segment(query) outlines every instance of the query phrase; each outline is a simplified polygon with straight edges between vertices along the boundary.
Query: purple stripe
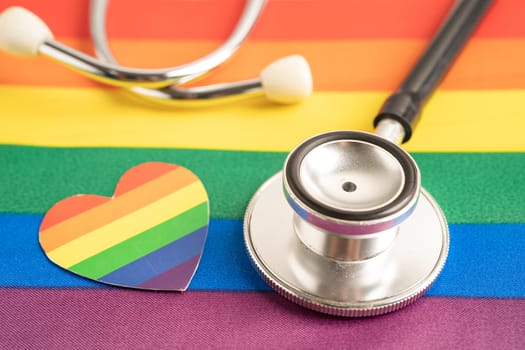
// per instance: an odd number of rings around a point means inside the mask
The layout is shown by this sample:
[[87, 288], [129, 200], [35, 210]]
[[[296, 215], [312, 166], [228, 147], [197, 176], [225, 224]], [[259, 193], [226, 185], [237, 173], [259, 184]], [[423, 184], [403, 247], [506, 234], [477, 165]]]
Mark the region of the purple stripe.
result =
[[171, 269], [195, 256], [202, 254], [202, 250], [205, 242], [208, 226], [205, 226], [157, 250], [131, 263], [100, 278], [99, 280], [112, 284], [131, 286], [137, 286]]
[[0, 289], [0, 348], [7, 349], [17, 348], [62, 349], [87, 348], [240, 348], [313, 348], [415, 349], [430, 348], [469, 349], [522, 349], [525, 345], [525, 299], [444, 298], [426, 297], [400, 311], [375, 318], [347, 319], [318, 314], [298, 307], [272, 292], [190, 292], [180, 293], [135, 291], [120, 289], [5, 289]]
[[200, 254], [193, 257], [173, 268], [141, 284], [137, 287], [147, 289], [158, 289], [166, 291], [172, 290], [179, 291], [185, 291], [187, 288], [196, 270], [196, 266], [198, 265], [201, 255]]

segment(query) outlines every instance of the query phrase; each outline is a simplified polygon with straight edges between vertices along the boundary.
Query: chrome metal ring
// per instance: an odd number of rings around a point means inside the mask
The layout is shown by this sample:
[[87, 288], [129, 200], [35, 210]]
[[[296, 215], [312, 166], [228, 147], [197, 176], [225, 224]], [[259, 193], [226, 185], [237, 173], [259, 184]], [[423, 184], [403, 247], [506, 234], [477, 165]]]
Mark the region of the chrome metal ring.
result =
[[355, 131], [336, 131], [318, 135], [306, 140], [292, 151], [285, 162], [283, 184], [286, 196], [291, 207], [305, 220], [324, 229], [341, 234], [368, 234], [386, 230], [398, 225], [410, 215], [414, 208], [420, 191], [420, 175], [417, 165], [410, 155], [400, 147], [381, 137], [370, 133]]
[[[418, 195], [420, 178], [418, 167], [410, 155], [400, 147], [376, 135], [358, 131], [336, 131], [318, 135], [308, 139], [302, 143], [289, 154], [284, 167], [285, 181], [290, 189], [307, 207], [317, 211], [324, 215], [344, 220], [375, 220], [397, 212]], [[358, 144], [361, 148], [365, 147], [384, 150], [383, 154], [391, 155], [400, 165], [404, 177], [401, 191], [391, 201], [368, 210], [357, 210], [353, 208], [348, 209], [327, 205], [316, 198], [305, 188], [301, 173], [302, 166], [309, 153], [318, 148], [334, 142], [346, 142], [340, 149], [352, 147], [352, 143]], [[348, 192], [349, 196], [353, 194], [356, 186], [353, 181], [348, 181], [342, 177], [340, 192]], [[341, 171], [343, 167], [358, 167], [364, 164], [352, 164], [346, 165], [341, 163], [348, 161], [339, 157], [339, 161], [333, 162], [336, 171]], [[370, 159], [363, 159], [368, 163], [363, 166], [368, 167], [367, 171], [371, 170]], [[348, 149], [344, 149], [345, 155], [351, 154]], [[328, 153], [329, 162], [334, 158]], [[361, 155], [365, 152], [359, 152], [361, 158], [367, 157]], [[315, 171], [324, 171], [318, 167]], [[389, 180], [384, 178], [384, 182]]]

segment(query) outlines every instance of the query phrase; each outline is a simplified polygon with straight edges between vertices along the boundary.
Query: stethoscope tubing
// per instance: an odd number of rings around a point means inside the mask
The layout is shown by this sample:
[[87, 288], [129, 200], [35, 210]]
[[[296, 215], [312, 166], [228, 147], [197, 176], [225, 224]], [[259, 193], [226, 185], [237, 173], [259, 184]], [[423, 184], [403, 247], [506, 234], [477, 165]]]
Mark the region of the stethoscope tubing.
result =
[[493, 0], [461, 0], [456, 3], [433, 39], [416, 64], [397, 90], [386, 100], [374, 120], [374, 126], [378, 126], [382, 121], [397, 122], [402, 126], [402, 135], [397, 136], [403, 143], [409, 140], [420, 117], [420, 113], [423, 105], [441, 81], [453, 62], [459, 54]]

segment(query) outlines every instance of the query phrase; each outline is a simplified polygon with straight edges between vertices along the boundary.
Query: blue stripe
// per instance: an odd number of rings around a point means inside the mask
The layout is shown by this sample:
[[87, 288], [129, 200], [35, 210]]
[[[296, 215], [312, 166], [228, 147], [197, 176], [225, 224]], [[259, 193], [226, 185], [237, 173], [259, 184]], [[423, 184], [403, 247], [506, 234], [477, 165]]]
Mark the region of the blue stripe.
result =
[[[525, 254], [525, 224], [454, 224], [450, 226], [451, 236], [451, 247], [448, 260], [444, 270], [428, 294], [436, 296], [496, 297], [525, 297], [525, 274], [523, 270]], [[38, 229], [42, 216], [21, 214], [0, 214], [0, 286], [21, 287], [85, 287], [110, 288], [64, 271], [46, 259], [38, 244]], [[210, 223], [207, 241], [201, 262], [189, 290], [232, 290], [255, 291], [269, 290], [253, 269], [244, 250], [242, 227], [242, 221], [213, 219]]]
[[201, 253], [201, 248], [206, 238], [206, 234], [208, 227], [205, 226], [157, 250], [100, 278], [101, 281], [122, 285], [135, 286], [143, 283], [169, 270], [191, 258]]

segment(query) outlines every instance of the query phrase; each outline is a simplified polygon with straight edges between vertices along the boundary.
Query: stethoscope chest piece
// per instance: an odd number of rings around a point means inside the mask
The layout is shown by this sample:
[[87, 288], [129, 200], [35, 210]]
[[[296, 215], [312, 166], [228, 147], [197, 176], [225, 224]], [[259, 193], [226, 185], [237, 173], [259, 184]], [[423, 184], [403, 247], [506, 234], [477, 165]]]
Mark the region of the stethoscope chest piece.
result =
[[325, 313], [343, 316], [367, 316], [383, 314], [404, 307], [423, 295], [441, 271], [448, 253], [449, 237], [445, 217], [434, 200], [420, 185], [419, 171], [413, 159], [397, 145], [376, 135], [354, 131], [336, 131], [315, 136], [305, 141], [293, 150], [287, 158], [283, 171], [270, 178], [255, 194], [247, 209], [244, 226], [245, 241], [250, 257], [263, 278], [279, 293], [302, 306]]
[[464, 0], [456, 3], [426, 50], [397, 90], [387, 98], [374, 120], [376, 134], [354, 131], [337, 131], [321, 134], [308, 139], [292, 150], [285, 163], [283, 171], [272, 177], [256, 192], [247, 209], [244, 222], [244, 238], [249, 255], [260, 274], [275, 290], [287, 298], [305, 307], [325, 313], [342, 316], [369, 316], [382, 314], [400, 309], [421, 297], [437, 277], [445, 264], [449, 247], [449, 235], [446, 220], [436, 201], [421, 187], [420, 173], [414, 159], [397, 144], [409, 141], [420, 114], [421, 107], [443, 77], [490, 4], [490, 0]]

